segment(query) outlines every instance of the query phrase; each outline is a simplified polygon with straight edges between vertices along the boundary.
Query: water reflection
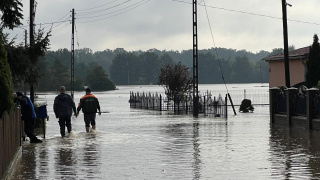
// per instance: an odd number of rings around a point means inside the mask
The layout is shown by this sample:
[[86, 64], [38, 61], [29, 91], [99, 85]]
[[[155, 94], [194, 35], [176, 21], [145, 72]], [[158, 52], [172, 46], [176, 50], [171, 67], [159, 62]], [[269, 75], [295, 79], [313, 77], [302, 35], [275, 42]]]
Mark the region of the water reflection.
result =
[[316, 131], [310, 131], [300, 128], [286, 127], [279, 125], [273, 125], [270, 131], [271, 136], [270, 139], [270, 148], [272, 167], [272, 177], [285, 177], [286, 179], [297, 178], [312, 179], [316, 179], [320, 178], [319, 169], [320, 171], [320, 160], [319, 162], [320, 154], [319, 156], [320, 147], [319, 142], [320, 132]]
[[194, 172], [194, 178], [192, 179], [199, 179], [201, 177], [200, 168], [201, 168], [200, 166], [201, 162], [200, 157], [200, 149], [199, 147], [200, 145], [198, 141], [199, 141], [199, 123], [197, 122], [195, 123], [193, 123], [193, 144], [194, 154], [193, 152], [194, 160], [193, 164]]
[[38, 151], [40, 151], [35, 153], [39, 153], [39, 157], [36, 161], [40, 164], [39, 165], [35, 167], [39, 168], [39, 175], [40, 179], [46, 179], [47, 175], [50, 173], [49, 166], [49, 151], [48, 147], [44, 145], [45, 146], [41, 146], [43, 147], [38, 149]]
[[85, 176], [87, 178], [99, 177], [100, 175], [100, 168], [99, 166], [101, 165], [100, 160], [101, 157], [99, 149], [99, 144], [95, 138], [96, 135], [94, 134], [88, 134], [85, 140], [85, 144], [83, 148], [83, 161]]
[[19, 162], [14, 170], [15, 172], [15, 176], [10, 178], [13, 179], [37, 179], [37, 169], [38, 167], [37, 162], [41, 157], [46, 156], [43, 152], [41, 153], [39, 157], [38, 158], [38, 153], [36, 149], [37, 146], [41, 146], [38, 144], [28, 144], [24, 146], [23, 147], [22, 152], [22, 156], [20, 162]]
[[62, 139], [61, 137], [61, 141], [58, 141], [55, 151], [54, 159], [55, 165], [55, 177], [56, 179], [60, 179], [65, 178], [70, 179], [74, 178], [76, 174], [74, 166], [77, 162], [75, 161], [77, 160], [73, 147], [75, 146], [74, 145], [73, 141], [66, 138]]
[[187, 170], [191, 167], [192, 169], [193, 179], [200, 179], [201, 175], [201, 162], [199, 136], [199, 123], [197, 122], [189, 123], [181, 122], [177, 122], [166, 125], [162, 131], [164, 135], [168, 136], [165, 140], [166, 142], [163, 148], [164, 153], [164, 157], [162, 161], [167, 165], [167, 171], [174, 171], [171, 176], [177, 176], [175, 175], [180, 174], [184, 177], [186, 173], [191, 173]]

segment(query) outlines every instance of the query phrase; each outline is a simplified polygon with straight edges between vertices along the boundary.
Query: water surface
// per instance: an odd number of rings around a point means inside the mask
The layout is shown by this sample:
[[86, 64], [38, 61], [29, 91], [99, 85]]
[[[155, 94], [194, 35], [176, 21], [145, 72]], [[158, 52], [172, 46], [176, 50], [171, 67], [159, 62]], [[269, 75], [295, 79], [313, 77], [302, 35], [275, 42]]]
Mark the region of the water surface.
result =
[[[34, 144], [24, 143], [21, 161], [16, 169], [13, 179], [182, 179], [186, 180], [190, 179], [320, 179], [320, 172], [319, 151], [320, 135], [318, 131], [312, 131], [275, 125], [270, 125], [269, 105], [255, 106], [254, 113], [238, 113], [234, 116], [231, 108], [229, 108], [229, 119], [200, 116], [196, 118], [191, 115], [175, 115], [171, 113], [136, 109], [130, 109], [128, 101], [130, 91], [138, 92], [154, 92], [163, 93], [163, 88], [156, 86], [118, 86], [119, 90], [106, 92], [93, 92], [100, 100], [102, 111], [110, 111], [97, 117], [97, 134], [86, 134], [82, 114], [77, 118], [72, 119], [73, 129], [77, 134], [77, 138], [60, 138], [58, 121], [54, 116], [52, 109], [53, 100], [58, 92], [44, 93], [39, 93], [39, 101], [47, 101], [50, 119], [47, 123], [47, 134], [43, 144]], [[242, 90], [268, 91], [268, 87], [263, 87], [259, 84], [236, 84], [228, 86], [228, 90], [236, 89]], [[200, 85], [199, 90], [204, 91], [226, 91], [225, 85]], [[77, 104], [84, 92], [75, 92], [75, 100]], [[243, 94], [233, 95], [241, 97], [234, 97], [243, 100]]]

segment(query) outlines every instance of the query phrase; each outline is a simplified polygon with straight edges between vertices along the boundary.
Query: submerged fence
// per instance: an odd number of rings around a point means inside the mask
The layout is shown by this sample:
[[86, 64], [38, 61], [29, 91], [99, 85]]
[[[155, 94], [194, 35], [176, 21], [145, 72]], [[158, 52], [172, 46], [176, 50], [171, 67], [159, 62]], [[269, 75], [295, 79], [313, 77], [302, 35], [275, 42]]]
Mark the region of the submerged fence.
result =
[[[254, 105], [269, 105], [269, 89], [265, 88], [260, 89], [260, 88], [258, 89], [229, 89], [228, 92], [231, 96], [233, 103], [236, 106], [240, 106], [243, 99], [247, 99], [251, 100], [253, 106]], [[220, 90], [214, 90], [210, 92], [213, 94], [226, 94], [226, 91]]]
[[19, 147], [20, 145], [21, 147], [21, 136], [23, 132], [22, 125], [21, 116], [21, 112], [19, 108], [15, 108], [9, 112], [9, 115], [6, 111], [0, 120], [0, 179], [2, 179], [6, 172]]
[[[131, 108], [136, 108], [153, 110], [162, 111], [172, 111], [175, 113], [184, 113], [188, 114], [193, 112], [193, 98], [191, 94], [183, 97], [182, 98], [177, 96], [171, 100], [166, 97], [164, 97], [160, 94], [156, 93], [155, 94], [147, 93], [138, 93], [130, 92], [130, 98], [129, 102]], [[206, 116], [223, 117], [227, 117], [227, 98], [220, 95], [216, 97], [212, 96], [212, 94], [207, 92], [207, 93], [199, 97], [199, 112]]]
[[300, 86], [299, 88], [270, 88], [270, 119], [271, 123], [280, 124], [284, 124], [290, 126], [301, 127], [307, 129], [320, 130], [320, 90], [315, 88], [308, 89], [304, 86]]

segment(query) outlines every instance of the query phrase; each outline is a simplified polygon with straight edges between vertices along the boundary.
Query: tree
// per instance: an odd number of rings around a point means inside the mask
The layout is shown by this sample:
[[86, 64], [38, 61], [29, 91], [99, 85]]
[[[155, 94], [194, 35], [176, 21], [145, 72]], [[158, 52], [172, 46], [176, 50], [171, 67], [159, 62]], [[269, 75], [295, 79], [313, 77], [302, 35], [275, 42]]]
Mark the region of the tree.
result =
[[0, 119], [5, 111], [9, 111], [13, 106], [12, 90], [11, 79], [10, 70], [9, 65], [7, 61], [6, 52], [3, 45], [1, 39], [0, 42], [0, 88], [0, 95], [1, 93], [0, 100], [0, 105], [1, 103], [0, 110]]
[[319, 72], [320, 66], [320, 48], [319, 39], [317, 35], [315, 34], [313, 38], [313, 43], [310, 47], [308, 58], [306, 63], [307, 67], [306, 78], [306, 86], [309, 88], [313, 87], [317, 85], [319, 80], [320, 80], [320, 70]]
[[102, 66], [96, 65], [98, 66], [96, 66], [90, 70], [88, 72], [86, 80], [87, 84], [91, 88], [98, 91], [115, 90], [116, 88], [114, 84], [108, 77], [108, 76], [103, 69]]
[[248, 83], [253, 82], [252, 80], [254, 76], [253, 71], [253, 67], [251, 63], [247, 57], [245, 56], [239, 57], [237, 56], [233, 64], [233, 82], [236, 83]]
[[51, 73], [52, 77], [50, 90], [51, 89], [57, 89], [62, 85], [66, 86], [67, 90], [68, 89], [71, 87], [67, 85], [71, 84], [70, 83], [70, 72], [68, 68], [69, 67], [64, 66], [61, 61], [60, 59], [56, 59], [53, 64]]
[[139, 67], [141, 67], [142, 77], [144, 77], [145, 80], [144, 84], [156, 84], [157, 82], [157, 77], [159, 76], [160, 72], [160, 64], [159, 59], [157, 54], [153, 52], [147, 52], [140, 55], [139, 58], [141, 61], [141, 65], [143, 65]]
[[122, 53], [119, 53], [114, 57], [113, 62], [110, 68], [110, 75], [112, 79], [116, 84], [123, 85], [134, 84], [138, 84], [140, 76], [141, 71], [139, 69], [141, 68], [139, 68], [141, 64], [138, 58], [135, 54], [123, 51]]
[[171, 100], [176, 96], [184, 95], [191, 90], [192, 86], [192, 79], [189, 74], [188, 68], [184, 65], [182, 65], [180, 61], [178, 64], [174, 65], [167, 64], [167, 65], [161, 68], [161, 73], [158, 80], [158, 85], [164, 86], [165, 90], [165, 94], [167, 95], [167, 98]]
[[21, 9], [23, 5], [22, 4], [20, 0], [1, 0], [0, 3], [0, 10], [2, 13], [1, 19], [3, 23], [3, 26], [12, 29], [17, 26], [22, 24], [20, 20], [21, 19], [23, 19], [22, 9]]

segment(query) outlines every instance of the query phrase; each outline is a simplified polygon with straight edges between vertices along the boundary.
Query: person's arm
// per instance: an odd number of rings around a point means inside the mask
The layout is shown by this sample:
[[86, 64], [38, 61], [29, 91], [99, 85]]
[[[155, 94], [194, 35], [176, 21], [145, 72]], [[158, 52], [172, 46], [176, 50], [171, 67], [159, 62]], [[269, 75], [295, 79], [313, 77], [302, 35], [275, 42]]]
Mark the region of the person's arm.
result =
[[84, 99], [80, 99], [80, 101], [77, 108], [77, 115], [78, 115], [83, 105], [82, 100]]
[[74, 116], [76, 116], [77, 118], [77, 113], [74, 101], [73, 100], [69, 94], [69, 103], [72, 108], [73, 112], [74, 112]]
[[100, 115], [101, 115], [101, 111], [99, 102], [97, 98], [96, 99], [97, 103], [97, 107], [99, 114]]
[[57, 113], [58, 108], [56, 107], [58, 106], [57, 97], [54, 99], [54, 103], [53, 108], [56, 118], [58, 118]]

